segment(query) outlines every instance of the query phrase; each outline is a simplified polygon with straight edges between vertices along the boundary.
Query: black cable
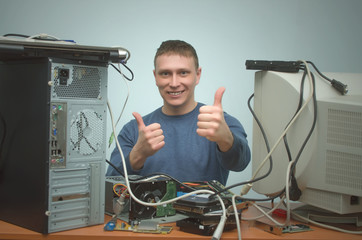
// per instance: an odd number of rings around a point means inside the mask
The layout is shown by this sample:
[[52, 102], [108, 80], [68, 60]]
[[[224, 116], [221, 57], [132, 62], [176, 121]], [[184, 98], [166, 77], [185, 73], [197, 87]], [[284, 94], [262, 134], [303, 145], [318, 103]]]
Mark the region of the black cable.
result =
[[[270, 167], [267, 173], [264, 175], [253, 180], [239, 183], [231, 185], [227, 187], [222, 190], [217, 192], [213, 195], [219, 194], [232, 188], [243, 185], [255, 182], [260, 180], [268, 176], [272, 170], [273, 163], [271, 154], [269, 158], [270, 163]], [[262, 134], [266, 145], [267, 151], [268, 152], [270, 152], [270, 147], [264, 129], [261, 124], [255, 113], [252, 109], [251, 105], [250, 104], [251, 99], [254, 97], [254, 93], [249, 97], [248, 102], [248, 107], [253, 116], [254, 119], [258, 125], [260, 130]], [[248, 199], [251, 201], [265, 201], [274, 199], [279, 196], [285, 192], [285, 188], [276, 196], [271, 198], [265, 199]], [[300, 97], [299, 104], [298, 108], [300, 108], [302, 100], [302, 97]], [[287, 151], [290, 150], [286, 142], [286, 147]], [[303, 69], [303, 66], [301, 65], [300, 69]], [[301, 94], [302, 94], [303, 97], [303, 91]], [[289, 155], [290, 157], [290, 153], [289, 151]]]
[[332, 80], [331, 79], [327, 77], [319, 71], [319, 70], [315, 65], [313, 62], [309, 61], [306, 62], [310, 64], [311, 64], [316, 71], [321, 77], [330, 82], [332, 82]]
[[[303, 76], [300, 88], [300, 94], [298, 106], [296, 112], [293, 117], [292, 120], [294, 117], [300, 109], [302, 105], [304, 92], [304, 88], [303, 86], [305, 81], [306, 71], [305, 71], [303, 75]], [[285, 188], [283, 188], [283, 190], [276, 195], [272, 197], [264, 199], [258, 199], [246, 198], [239, 196], [240, 199], [246, 201], [268, 201], [273, 200], [278, 197], [285, 193]], [[286, 135], [283, 136], [285, 137], [283, 137], [289, 161], [292, 161], [292, 159], [290, 151], [288, 144]], [[251, 111], [253, 115], [253, 116], [257, 122], [262, 132], [264, 132], [263, 128], [261, 127], [259, 122], [256, 117], [253, 111], [249, 105], [250, 112]], [[264, 138], [266, 142], [267, 141], [266, 136]], [[292, 172], [291, 170], [291, 174], [294, 174], [293, 170]], [[304, 69], [302, 66], [300, 69]], [[266, 147], [269, 149], [269, 147], [269, 146]], [[269, 150], [268, 150], [268, 152], [271, 151]], [[289, 125], [290, 121], [288, 124]]]
[[[301, 195], [301, 190], [299, 189], [295, 175], [295, 171], [290, 171], [290, 175], [289, 177], [291, 180], [291, 186], [287, 185], [285, 186], [290, 188], [289, 189], [289, 198], [294, 201], [299, 200], [299, 199]], [[305, 68], [304, 67], [304, 72], [302, 78], [300, 86], [299, 102], [295, 113], [292, 118], [287, 125], [288, 126], [292, 120], [300, 110], [302, 106], [303, 99], [304, 93], [304, 88], [305, 78], [307, 74], [307, 72]], [[293, 160], [291, 154], [287, 138], [287, 134], [285, 134], [283, 138], [285, 146], [289, 161], [290, 162]]]
[[312, 134], [315, 128], [317, 120], [317, 106], [316, 93], [315, 78], [313, 74], [311, 74], [313, 87], [314, 88], [313, 97], [313, 99], [314, 115], [313, 122], [311, 128], [308, 133], [308, 134], [301, 147], [295, 159], [295, 161], [293, 165], [292, 166], [291, 171], [292, 173], [304, 149]]
[[313, 67], [321, 77], [330, 82], [333, 88], [335, 88], [340, 94], [344, 95], [348, 93], [348, 86], [339, 81], [335, 80], [336, 79], [331, 79], [327, 77], [319, 71], [317, 67], [315, 66], [313, 62], [309, 61], [306, 62], [310, 64], [313, 66]]
[[[291, 167], [291, 175], [295, 180], [294, 171], [295, 167], [303, 151], [305, 146], [314, 130], [316, 124], [317, 114], [316, 98], [315, 83], [315, 79], [313, 74], [311, 74], [314, 89], [313, 93], [314, 113], [314, 118], [313, 123], [308, 135], [302, 145], [297, 155], [294, 163]], [[247, 184], [255, 182], [269, 175], [271, 171], [271, 167], [265, 175], [250, 181], [239, 183], [229, 186], [222, 190], [213, 194], [219, 194], [230, 189], [238, 186]], [[252, 94], [248, 101], [248, 106], [254, 118], [259, 126], [264, 138], [269, 153], [270, 149], [263, 127], [260, 122], [256, 116], [250, 105], [250, 101], [254, 94]], [[300, 109], [303, 101], [304, 87], [303, 86], [305, 81], [306, 73], [305, 68], [301, 68], [304, 72], [301, 84], [299, 102], [296, 113], [295, 112], [294, 117]], [[280, 196], [285, 192], [285, 187], [280, 193], [275, 196], [265, 199], [260, 199], [240, 198], [244, 200], [255, 201], [265, 201], [272, 200]], [[286, 139], [286, 149], [289, 150], [288, 144]], [[272, 165], [271, 155], [269, 159]], [[289, 154], [291, 162], [291, 155]]]
[[262, 199], [247, 198], [240, 196], [236, 196], [237, 199], [244, 201], [253, 201], [258, 202], [256, 201], [260, 202], [271, 201], [281, 196], [285, 193], [285, 188], [283, 188], [283, 190], [274, 196], [268, 198]]
[[312, 97], [313, 97], [313, 101], [314, 115], [313, 122], [311, 128], [308, 133], [308, 134], [299, 150], [294, 162], [291, 167], [291, 172], [290, 170], [291, 178], [291, 185], [290, 189], [289, 194], [291, 200], [295, 201], [299, 200], [300, 197], [302, 193], [298, 186], [297, 181], [295, 177], [295, 171], [296, 165], [298, 162], [303, 151], [311, 136], [314, 131], [316, 125], [317, 119], [317, 108], [315, 79], [314, 75], [311, 73], [312, 80], [312, 84], [314, 89]]
[[[304, 71], [304, 72], [300, 86], [300, 93], [299, 102], [295, 113], [287, 125], [288, 126], [292, 120], [296, 115], [301, 108], [302, 107], [304, 91], [304, 85], [306, 73], [306, 71]], [[292, 158], [288, 142], [287, 138], [287, 134], [285, 134], [283, 138], [284, 142], [284, 143], [288, 157], [289, 161], [292, 161]], [[286, 128], [287, 127], [283, 128], [286, 129]]]
[[132, 81], [134, 79], [134, 75], [131, 69], [126, 66], [127, 65], [122, 62], [120, 62], [131, 74], [131, 78], [130, 78], [125, 75], [115, 66], [111, 63], [109, 64], [115, 69], [124, 77], [129, 81]]
[[3, 35], [3, 37], [20, 37], [27, 38], [31, 36], [20, 34], [16, 34], [11, 33]]
[[[297, 155], [295, 158], [295, 161], [291, 167], [290, 175], [292, 186], [291, 184], [289, 195], [290, 195], [290, 199], [295, 201], [299, 200], [300, 196], [302, 193], [298, 186], [297, 181], [295, 175], [295, 171], [296, 165], [299, 159], [315, 128], [317, 117], [317, 107], [316, 98], [315, 79], [314, 75], [311, 73], [312, 80], [312, 84], [314, 89], [312, 97], [313, 97], [313, 103], [314, 111], [313, 122], [310, 130], [309, 131], [307, 136], [303, 142], [302, 146], [301, 146]], [[303, 99], [303, 95], [304, 87], [303, 87], [307, 73], [306, 69], [304, 69], [304, 73], [302, 78], [300, 92], [300, 98], [297, 110], [297, 112], [300, 110], [302, 101]], [[291, 157], [286, 135], [284, 137], [284, 141], [285, 145], [288, 155], [289, 161], [292, 161], [292, 157]], [[295, 114], [293, 117], [294, 118]]]
[[[195, 191], [195, 189], [181, 182], [175, 178], [167, 174], [163, 173], [158, 173], [156, 172], [146, 176], [140, 176], [139, 178], [133, 179], [129, 179], [129, 181], [133, 182], [137, 182], [141, 180], [146, 179], [153, 176], [159, 175], [159, 176], [168, 178], [189, 189], [191, 191]], [[113, 163], [106, 159], [106, 162], [116, 170], [119, 174], [125, 178], [125, 176], [123, 172], [116, 166]]]
[[[298, 189], [292, 189], [292, 191], [301, 193], [297, 185], [296, 180], [294, 174], [294, 170], [299, 159], [315, 128], [317, 119], [317, 106], [316, 95], [315, 82], [315, 78], [313, 74], [311, 73], [313, 88], [314, 88], [313, 95], [314, 116], [313, 121], [311, 128], [298, 153], [296, 157], [295, 156], [295, 161], [291, 167], [291, 171], [290, 172], [292, 180], [294, 186], [291, 186]], [[280, 196], [285, 193], [285, 187], [280, 193], [272, 197], [265, 199], [258, 199], [244, 198], [240, 196], [236, 197], [244, 201], [267, 201], [272, 200]], [[304, 84], [307, 73], [305, 69], [303, 76], [301, 86]], [[303, 95], [303, 88], [301, 88], [301, 91], [299, 104], [298, 109], [300, 109], [301, 99]]]
[[[271, 173], [273, 166], [272, 156], [270, 156], [269, 159], [270, 165], [269, 169], [267, 173], [261, 176], [250, 181], [242, 182], [228, 186], [221, 190], [211, 195], [210, 197], [212, 197], [216, 195], [226, 191], [232, 188], [243, 185], [255, 182], [260, 180], [266, 177]], [[270, 152], [270, 147], [269, 142], [267, 138], [266, 134], [262, 125], [252, 108], [250, 103], [252, 98], [254, 97], [254, 94], [253, 94], [249, 97], [248, 102], [248, 107], [254, 118], [254, 119], [258, 125], [264, 139], [267, 150], [267, 152]]]

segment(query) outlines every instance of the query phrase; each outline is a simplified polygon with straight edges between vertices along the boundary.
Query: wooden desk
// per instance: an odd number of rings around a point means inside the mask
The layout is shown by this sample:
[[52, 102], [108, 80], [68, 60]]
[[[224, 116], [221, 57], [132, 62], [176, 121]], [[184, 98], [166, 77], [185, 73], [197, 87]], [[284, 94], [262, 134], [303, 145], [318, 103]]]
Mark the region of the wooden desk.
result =
[[[119, 231], [103, 231], [103, 225], [99, 225], [82, 228], [49, 234], [45, 235], [10, 224], [0, 220], [0, 239], [4, 240], [13, 239], [34, 239], [73, 240], [100, 240], [104, 239], [108, 240], [133, 239], [170, 239], [174, 240], [183, 239], [195, 240], [206, 239], [211, 239], [211, 236], [203, 236], [182, 232], [177, 228], [175, 223], [164, 225], [172, 225], [174, 230], [169, 234], [148, 234]], [[341, 240], [347, 239], [349, 240], [362, 239], [362, 235], [347, 234], [321, 228], [311, 225], [313, 231], [300, 233], [284, 234], [280, 236], [272, 234], [251, 226], [251, 222], [242, 221], [241, 225], [242, 231], [242, 239], [245, 240], [286, 239], [301, 240]], [[230, 239], [237, 239], [237, 231], [235, 230], [224, 232], [221, 239], [223, 240]], [[106, 216], [105, 221], [111, 220], [109, 216]]]

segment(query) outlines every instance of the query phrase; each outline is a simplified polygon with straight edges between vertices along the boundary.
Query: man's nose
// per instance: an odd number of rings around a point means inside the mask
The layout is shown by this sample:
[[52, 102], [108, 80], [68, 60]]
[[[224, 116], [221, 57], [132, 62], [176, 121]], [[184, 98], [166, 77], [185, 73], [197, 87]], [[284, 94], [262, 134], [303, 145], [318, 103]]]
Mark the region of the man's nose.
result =
[[173, 87], [177, 87], [179, 84], [179, 80], [177, 74], [173, 74], [171, 79], [170, 86]]

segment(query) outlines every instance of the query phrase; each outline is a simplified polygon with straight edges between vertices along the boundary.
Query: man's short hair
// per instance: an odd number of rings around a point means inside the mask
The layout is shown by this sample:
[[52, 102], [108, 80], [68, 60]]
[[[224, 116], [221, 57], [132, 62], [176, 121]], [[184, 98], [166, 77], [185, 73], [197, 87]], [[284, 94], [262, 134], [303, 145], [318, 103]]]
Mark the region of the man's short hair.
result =
[[169, 40], [161, 43], [160, 47], [157, 50], [156, 54], [154, 58], [154, 65], [156, 68], [156, 59], [160, 56], [166, 54], [171, 55], [169, 54], [174, 54], [186, 57], [193, 57], [195, 64], [195, 68], [197, 69], [199, 68], [199, 64], [198, 57], [196, 51], [192, 45], [184, 41], [180, 40]]

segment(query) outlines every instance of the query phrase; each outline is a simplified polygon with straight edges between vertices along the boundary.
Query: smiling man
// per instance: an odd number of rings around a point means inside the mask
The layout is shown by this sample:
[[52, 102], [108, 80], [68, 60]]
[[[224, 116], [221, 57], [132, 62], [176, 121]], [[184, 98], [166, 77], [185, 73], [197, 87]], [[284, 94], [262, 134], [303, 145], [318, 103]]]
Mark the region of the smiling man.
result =
[[[214, 104], [209, 106], [200, 103], [195, 100], [195, 88], [200, 80], [201, 72], [196, 51], [190, 44], [179, 40], [170, 40], [162, 43], [156, 53], [154, 60], [154, 75], [156, 84], [163, 99], [163, 106], [143, 117], [137, 112], [132, 113], [135, 119], [125, 125], [118, 136], [119, 141], [126, 160], [128, 174], [135, 174], [144, 176], [155, 173], [165, 173], [172, 176], [181, 181], [200, 181], [217, 180], [225, 185], [230, 171], [243, 171], [250, 161], [250, 151], [243, 126], [238, 120], [223, 111], [221, 102], [225, 89], [222, 87], [217, 90], [214, 97]], [[116, 165], [119, 169], [123, 170], [119, 151], [116, 147], [111, 156], [111, 162]], [[106, 175], [119, 175], [110, 165]]]

